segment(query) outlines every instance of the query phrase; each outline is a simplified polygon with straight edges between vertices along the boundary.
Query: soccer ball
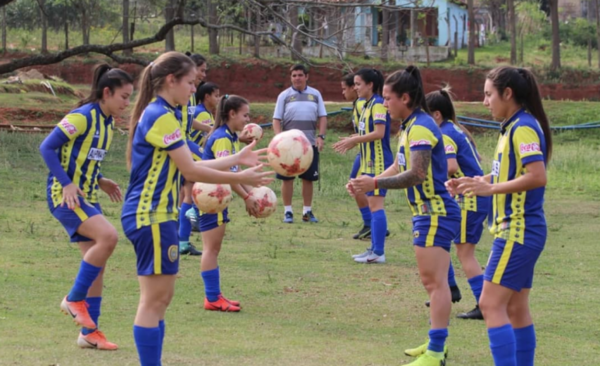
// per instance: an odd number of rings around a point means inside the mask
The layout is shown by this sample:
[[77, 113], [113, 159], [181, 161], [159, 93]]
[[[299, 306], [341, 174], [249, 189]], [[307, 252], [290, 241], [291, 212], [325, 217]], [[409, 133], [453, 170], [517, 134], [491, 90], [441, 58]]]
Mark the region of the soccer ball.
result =
[[243, 134], [247, 131], [248, 136], [250, 136], [253, 140], [257, 140], [258, 141], [263, 137], [264, 133], [263, 129], [257, 124], [253, 123], [248, 123], [250, 124], [245, 125], [242, 131], [242, 135]]
[[232, 194], [231, 186], [227, 184], [213, 184], [197, 182], [193, 185], [192, 192], [192, 198], [198, 209], [204, 213], [208, 213], [213, 214], [221, 212], [227, 208], [233, 197]]
[[258, 204], [257, 213], [254, 217], [261, 218], [265, 218], [273, 214], [276, 210], [277, 202], [277, 198], [273, 190], [265, 186], [251, 189], [250, 194], [255, 197]]
[[312, 163], [313, 159], [313, 147], [302, 131], [294, 129], [276, 135], [269, 144], [267, 154], [270, 165], [279, 175], [290, 177], [300, 175], [307, 171]]

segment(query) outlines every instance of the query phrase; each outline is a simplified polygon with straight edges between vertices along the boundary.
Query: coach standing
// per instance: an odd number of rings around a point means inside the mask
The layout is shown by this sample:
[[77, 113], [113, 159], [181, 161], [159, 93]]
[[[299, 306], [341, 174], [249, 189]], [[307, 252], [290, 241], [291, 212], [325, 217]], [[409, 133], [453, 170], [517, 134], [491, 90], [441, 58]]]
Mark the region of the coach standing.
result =
[[[275, 134], [292, 129], [302, 130], [313, 146], [314, 154], [313, 162], [308, 170], [300, 176], [302, 180], [302, 194], [304, 203], [302, 221], [307, 222], [319, 222], [312, 213], [313, 182], [319, 180], [319, 152], [323, 149], [327, 124], [327, 114], [321, 94], [315, 89], [307, 86], [308, 76], [308, 70], [303, 64], [297, 64], [290, 68], [292, 86], [279, 94], [275, 108], [273, 119], [273, 127]], [[283, 180], [281, 189], [285, 210], [283, 223], [293, 223], [292, 201], [294, 177], [285, 177], [277, 174], [278, 179]], [[315, 137], [317, 128], [319, 132]]]

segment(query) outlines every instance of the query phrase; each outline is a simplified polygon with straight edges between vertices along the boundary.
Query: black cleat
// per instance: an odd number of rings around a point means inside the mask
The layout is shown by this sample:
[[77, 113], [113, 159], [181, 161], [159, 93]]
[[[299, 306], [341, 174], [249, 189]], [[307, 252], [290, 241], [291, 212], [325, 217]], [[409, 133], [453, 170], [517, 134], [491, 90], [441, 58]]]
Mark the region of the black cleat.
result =
[[371, 227], [369, 226], [363, 226], [359, 232], [353, 236], [353, 239], [363, 239], [371, 236]]
[[457, 315], [457, 318], [464, 319], [468, 319], [483, 320], [484, 318], [478, 304], [474, 309], [470, 311], [465, 313], [461, 313]]
[[189, 244], [187, 247], [187, 248], [180, 249], [180, 255], [200, 256], [201, 254], [202, 256], [202, 252], [196, 249], [196, 248], [193, 244], [189, 243]]
[[[451, 299], [452, 303], [460, 302], [462, 298], [462, 296], [459, 288], [457, 287], [459, 286], [452, 286], [450, 287], [451, 293]], [[426, 307], [430, 307], [430, 301], [426, 301], [425, 304]]]
[[[390, 235], [390, 231], [388, 230], [386, 230], [386, 237], [389, 237]], [[366, 238], [370, 239], [371, 238], [371, 234], [369, 233], [368, 235], [363, 238], [368, 239]]]

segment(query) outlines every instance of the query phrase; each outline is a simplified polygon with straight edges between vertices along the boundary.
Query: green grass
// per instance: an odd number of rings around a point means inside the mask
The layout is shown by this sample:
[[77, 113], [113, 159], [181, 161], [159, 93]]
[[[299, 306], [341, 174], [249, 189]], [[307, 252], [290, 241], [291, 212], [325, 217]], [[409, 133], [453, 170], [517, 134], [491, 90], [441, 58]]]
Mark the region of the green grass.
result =
[[[241, 200], [236, 198], [230, 207], [232, 221], [228, 228], [220, 259], [223, 293], [243, 302], [244, 310], [237, 315], [202, 311], [203, 289], [197, 258], [182, 257], [175, 297], [167, 314], [167, 332], [163, 355], [164, 365], [397, 365], [410, 361], [402, 353], [404, 348], [415, 346], [427, 339], [428, 313], [423, 304], [427, 296], [420, 283], [412, 249], [410, 215], [402, 192], [391, 192], [386, 201], [391, 236], [387, 242], [387, 264], [374, 266], [355, 265], [349, 257], [369, 244], [349, 239], [359, 227], [360, 217], [354, 203], [343, 190], [354, 154], [336, 155], [329, 146], [338, 135], [332, 132], [322, 159], [322, 183], [315, 193], [314, 212], [321, 221], [318, 225], [281, 224], [281, 203], [275, 215], [262, 221], [246, 217]], [[0, 260], [0, 365], [136, 365], [137, 357], [132, 337], [132, 325], [138, 299], [134, 251], [121, 232], [120, 207], [101, 196], [106, 215], [119, 231], [119, 244], [107, 267], [101, 328], [122, 348], [116, 352], [99, 352], [76, 349], [77, 328], [57, 310], [61, 298], [70, 289], [80, 261], [79, 249], [69, 243], [64, 231], [48, 212], [45, 195], [46, 169], [36, 149], [44, 136], [0, 133], [0, 236], [2, 240]], [[541, 366], [588, 365], [591, 356], [599, 353], [600, 317], [594, 305], [598, 302], [597, 228], [600, 209], [599, 189], [600, 145], [597, 134], [568, 133], [556, 136], [554, 156], [550, 166], [546, 208], [550, 234], [546, 248], [537, 266], [531, 304], [537, 330], [538, 346], [537, 361]], [[492, 364], [483, 322], [452, 320], [450, 328], [450, 364], [476, 366]], [[123, 157], [126, 138], [116, 133], [110, 153], [103, 165], [103, 173], [126, 187], [128, 179]], [[474, 303], [458, 261], [454, 261], [464, 300], [453, 307], [453, 314], [471, 309]], [[477, 135], [485, 166], [489, 168], [496, 135]], [[476, 254], [481, 264], [486, 263], [492, 237], [485, 232]], [[300, 211], [299, 185], [295, 186], [295, 210]], [[261, 145], [265, 145], [272, 134], [269, 130]], [[279, 194], [279, 183], [271, 186]]]

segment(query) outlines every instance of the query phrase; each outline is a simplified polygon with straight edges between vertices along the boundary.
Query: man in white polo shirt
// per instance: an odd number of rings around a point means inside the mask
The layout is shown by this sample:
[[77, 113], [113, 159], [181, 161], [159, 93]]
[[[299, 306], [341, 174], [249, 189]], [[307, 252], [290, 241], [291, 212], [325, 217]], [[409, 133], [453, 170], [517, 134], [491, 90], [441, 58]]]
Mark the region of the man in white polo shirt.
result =
[[[307, 222], [319, 222], [312, 213], [313, 182], [319, 180], [319, 152], [323, 149], [327, 124], [327, 114], [321, 94], [315, 89], [307, 86], [308, 76], [308, 70], [304, 65], [298, 64], [290, 68], [292, 86], [279, 94], [275, 108], [273, 119], [273, 129], [276, 134], [287, 130], [296, 129], [303, 131], [313, 146], [314, 154], [313, 162], [308, 170], [300, 176], [302, 180], [302, 194], [304, 203], [302, 221]], [[278, 179], [282, 180], [282, 186], [281, 191], [285, 210], [283, 223], [293, 223], [292, 201], [294, 177], [286, 177], [277, 175]], [[320, 131], [315, 137], [316, 130]]]

